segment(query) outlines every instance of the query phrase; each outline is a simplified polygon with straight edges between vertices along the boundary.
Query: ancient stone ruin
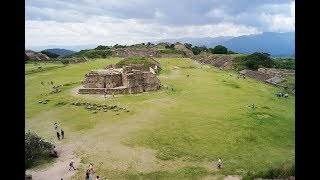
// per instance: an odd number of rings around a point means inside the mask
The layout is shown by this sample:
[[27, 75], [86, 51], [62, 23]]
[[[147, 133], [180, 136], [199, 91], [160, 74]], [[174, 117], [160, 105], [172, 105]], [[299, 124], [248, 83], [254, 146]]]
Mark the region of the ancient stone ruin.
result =
[[93, 70], [85, 75], [85, 79], [83, 88], [79, 89], [78, 94], [102, 94], [106, 92], [108, 94], [128, 94], [128, 93], [132, 94], [150, 91], [160, 89], [160, 85], [161, 85], [160, 81], [156, 76], [155, 70], [157, 67], [156, 65], [155, 68], [150, 67], [146, 67], [142, 65], [132, 65], [128, 66], [123, 66], [123, 68], [112, 68]]

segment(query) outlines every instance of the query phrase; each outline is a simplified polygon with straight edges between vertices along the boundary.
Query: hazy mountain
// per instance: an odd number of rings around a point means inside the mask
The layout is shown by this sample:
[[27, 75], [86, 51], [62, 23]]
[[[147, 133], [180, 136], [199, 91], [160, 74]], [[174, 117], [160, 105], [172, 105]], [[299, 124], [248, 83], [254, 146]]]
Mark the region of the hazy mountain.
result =
[[66, 50], [68, 49], [53, 48], [55, 49], [46, 49], [42, 51], [44, 51], [53, 53], [57, 54], [61, 56], [66, 56], [74, 53], [77, 51]]
[[279, 33], [268, 32], [260, 34], [243, 36], [235, 37], [227, 41], [222, 43], [222, 45], [235, 52], [249, 54], [255, 52], [266, 52], [272, 55], [273, 56], [294, 56], [295, 54], [295, 34], [294, 32], [284, 33]]
[[209, 48], [212, 48], [220, 44], [235, 52], [240, 53], [250, 54], [254, 52], [266, 52], [274, 56], [295, 56], [295, 32], [282, 33], [266, 32], [261, 34], [245, 35], [244, 36], [232, 37], [228, 36], [224, 37], [223, 36], [214, 38], [210, 37], [200, 38], [188, 38], [166, 39], [156, 41], [153, 43], [163, 42], [167, 42], [172, 43], [177, 42], [186, 43], [190, 43], [194, 46], [199, 46], [204, 45]]
[[222, 36], [218, 37], [214, 37], [216, 38], [211, 37], [197, 38], [185, 38], [169, 39], [165, 39], [153, 42], [154, 43], [156, 44], [162, 42], [174, 43], [175, 42], [185, 43], [189, 43], [193, 45], [194, 46], [203, 46], [203, 45], [207, 47], [215, 47], [215, 46], [223, 43], [233, 38], [232, 36]]
[[43, 50], [50, 49], [57, 49], [55, 48], [64, 49], [71, 50], [77, 52], [81, 51], [79, 50], [91, 49], [95, 48], [99, 45], [93, 44], [87, 44], [83, 45], [55, 45], [39, 46], [26, 46], [25, 49], [28, 49], [39, 52]]

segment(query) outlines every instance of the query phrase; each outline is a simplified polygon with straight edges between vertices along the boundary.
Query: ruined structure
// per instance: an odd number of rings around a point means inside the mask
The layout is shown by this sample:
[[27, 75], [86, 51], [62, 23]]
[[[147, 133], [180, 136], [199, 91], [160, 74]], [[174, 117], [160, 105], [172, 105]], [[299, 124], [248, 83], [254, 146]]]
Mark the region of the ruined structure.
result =
[[142, 65], [132, 65], [128, 66], [123, 66], [123, 68], [112, 68], [105, 69], [93, 70], [85, 75], [84, 88], [79, 89], [79, 94], [102, 94], [106, 92], [108, 94], [124, 94], [129, 93], [131, 94], [145, 92], [160, 89], [160, 80], [156, 76], [154, 68], [150, 67], [146, 67]]

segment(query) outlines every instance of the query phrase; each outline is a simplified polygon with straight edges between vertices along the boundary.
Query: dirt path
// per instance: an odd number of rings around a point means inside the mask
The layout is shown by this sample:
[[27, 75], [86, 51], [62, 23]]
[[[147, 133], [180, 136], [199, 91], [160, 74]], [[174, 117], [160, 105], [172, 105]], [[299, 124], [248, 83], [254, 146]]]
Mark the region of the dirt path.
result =
[[75, 168], [77, 168], [80, 164], [80, 159], [76, 157], [73, 153], [73, 150], [79, 145], [77, 144], [63, 144], [59, 143], [61, 144], [57, 144], [57, 149], [59, 156], [59, 157], [55, 163], [51, 165], [38, 169], [28, 170], [27, 169], [26, 174], [31, 174], [33, 180], [59, 180], [62, 178], [65, 180], [69, 179], [70, 177], [76, 173], [76, 170], [73, 170], [69, 171], [69, 164], [71, 160], [74, 160], [75, 164]]

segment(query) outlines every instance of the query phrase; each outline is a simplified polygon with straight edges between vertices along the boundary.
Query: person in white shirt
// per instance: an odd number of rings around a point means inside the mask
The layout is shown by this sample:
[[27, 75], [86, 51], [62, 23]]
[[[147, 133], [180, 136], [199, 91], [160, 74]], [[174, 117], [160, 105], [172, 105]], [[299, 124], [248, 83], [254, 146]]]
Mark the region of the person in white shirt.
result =
[[222, 158], [219, 158], [218, 163], [218, 167], [220, 170], [221, 167], [221, 162], [222, 164], [221, 159]]

